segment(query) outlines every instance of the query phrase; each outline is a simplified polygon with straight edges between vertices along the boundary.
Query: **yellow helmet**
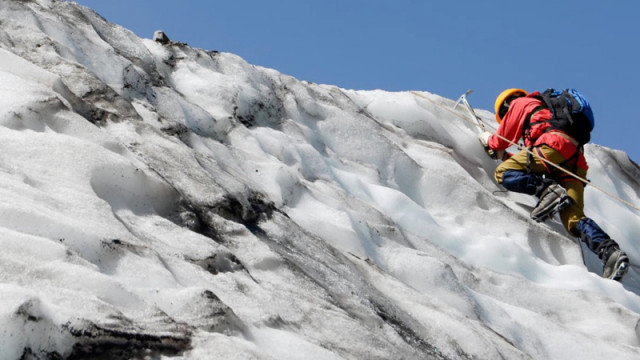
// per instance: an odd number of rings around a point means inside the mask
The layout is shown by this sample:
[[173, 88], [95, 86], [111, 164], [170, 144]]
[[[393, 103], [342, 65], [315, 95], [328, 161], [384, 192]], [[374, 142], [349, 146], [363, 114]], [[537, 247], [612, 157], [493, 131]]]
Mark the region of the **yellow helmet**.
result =
[[507, 112], [510, 101], [517, 97], [527, 96], [529, 94], [525, 90], [517, 88], [511, 88], [507, 89], [500, 93], [496, 99], [495, 106], [495, 111], [497, 122], [500, 123], [502, 122], [502, 118]]

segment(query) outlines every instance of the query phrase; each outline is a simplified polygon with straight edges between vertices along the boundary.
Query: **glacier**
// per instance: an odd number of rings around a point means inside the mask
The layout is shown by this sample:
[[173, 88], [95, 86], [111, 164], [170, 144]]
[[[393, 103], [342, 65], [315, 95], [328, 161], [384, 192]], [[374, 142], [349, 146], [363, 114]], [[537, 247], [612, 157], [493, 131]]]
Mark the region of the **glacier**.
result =
[[[599, 261], [563, 230], [557, 219], [540, 225], [529, 218], [534, 198], [505, 191], [492, 180], [496, 162], [486, 157], [467, 113], [453, 101], [425, 91], [352, 90], [301, 81], [277, 71], [248, 63], [234, 54], [195, 48], [179, 41], [163, 45], [112, 24], [88, 8], [65, 0], [0, 1], [0, 290], [0, 359], [175, 359], [628, 359], [640, 357], [640, 273], [634, 264], [622, 283], [601, 279]], [[585, 150], [593, 183], [636, 205], [640, 203], [640, 167], [622, 152], [589, 143]], [[635, 265], [640, 257], [636, 238], [640, 231], [639, 212], [588, 186], [585, 195], [585, 212], [617, 240]], [[496, 123], [491, 112], [477, 109], [486, 124]]]

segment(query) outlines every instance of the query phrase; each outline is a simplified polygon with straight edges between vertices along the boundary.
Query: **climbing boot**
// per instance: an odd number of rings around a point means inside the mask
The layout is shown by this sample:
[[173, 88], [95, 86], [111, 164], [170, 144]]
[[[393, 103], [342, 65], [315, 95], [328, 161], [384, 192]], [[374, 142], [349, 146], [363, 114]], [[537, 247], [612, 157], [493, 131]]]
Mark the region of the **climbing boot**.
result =
[[[628, 257], [624, 251], [620, 250], [618, 245], [612, 240], [606, 240], [600, 247], [598, 250], [599, 256], [603, 262], [603, 272], [602, 277], [618, 281], [621, 281], [629, 268], [629, 261]], [[611, 241], [612, 245], [607, 246]]]
[[542, 222], [552, 217], [567, 206], [568, 206], [571, 200], [568, 195], [566, 190], [560, 185], [556, 183], [552, 183], [544, 188], [540, 193], [538, 203], [531, 213], [531, 218], [538, 222]]

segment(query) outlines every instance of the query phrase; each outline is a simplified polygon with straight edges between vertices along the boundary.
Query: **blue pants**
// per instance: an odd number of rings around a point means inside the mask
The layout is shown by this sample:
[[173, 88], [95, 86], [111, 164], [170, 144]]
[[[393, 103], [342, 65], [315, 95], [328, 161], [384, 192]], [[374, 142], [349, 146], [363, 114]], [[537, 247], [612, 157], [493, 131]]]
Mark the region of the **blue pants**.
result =
[[597, 224], [596, 222], [589, 218], [585, 218], [580, 221], [576, 227], [576, 229], [581, 235], [581, 240], [586, 243], [589, 248], [596, 254], [601, 255], [601, 252], [607, 249], [603, 249], [603, 244], [605, 248], [614, 245], [617, 247], [617, 243], [610, 239], [609, 235], [602, 230]]
[[535, 195], [538, 190], [538, 188], [542, 183], [542, 176], [538, 174], [534, 173], [528, 173], [523, 171], [511, 170], [506, 170], [502, 176], [502, 185], [508, 190], [516, 192], [523, 193], [531, 195]]

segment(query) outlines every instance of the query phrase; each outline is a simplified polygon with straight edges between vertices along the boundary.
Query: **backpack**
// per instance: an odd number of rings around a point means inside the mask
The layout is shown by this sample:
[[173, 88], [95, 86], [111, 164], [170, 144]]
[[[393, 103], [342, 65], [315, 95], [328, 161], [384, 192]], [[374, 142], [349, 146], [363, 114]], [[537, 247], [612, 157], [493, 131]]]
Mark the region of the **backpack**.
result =
[[[551, 110], [553, 117], [548, 121], [551, 125], [547, 131], [554, 130], [559, 130], [565, 132], [576, 140], [579, 148], [590, 141], [590, 134], [595, 125], [593, 113], [589, 103], [583, 95], [578, 91], [574, 89], [566, 89], [562, 91], [552, 89], [548, 89], [542, 93], [534, 96], [542, 101], [549, 110]], [[524, 128], [529, 126], [528, 120]]]

